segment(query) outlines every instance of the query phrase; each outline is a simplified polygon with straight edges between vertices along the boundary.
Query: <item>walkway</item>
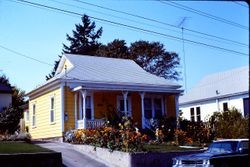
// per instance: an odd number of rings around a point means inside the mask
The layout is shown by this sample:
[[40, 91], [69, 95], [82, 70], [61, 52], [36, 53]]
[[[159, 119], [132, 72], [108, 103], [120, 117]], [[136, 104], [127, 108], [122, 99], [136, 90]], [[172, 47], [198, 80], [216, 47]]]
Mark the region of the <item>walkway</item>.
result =
[[64, 167], [108, 167], [105, 163], [95, 159], [93, 159], [90, 157], [73, 149], [68, 143], [50, 142], [37, 142], [35, 144], [48, 149], [53, 150], [57, 152], [61, 152], [62, 154], [62, 158]]

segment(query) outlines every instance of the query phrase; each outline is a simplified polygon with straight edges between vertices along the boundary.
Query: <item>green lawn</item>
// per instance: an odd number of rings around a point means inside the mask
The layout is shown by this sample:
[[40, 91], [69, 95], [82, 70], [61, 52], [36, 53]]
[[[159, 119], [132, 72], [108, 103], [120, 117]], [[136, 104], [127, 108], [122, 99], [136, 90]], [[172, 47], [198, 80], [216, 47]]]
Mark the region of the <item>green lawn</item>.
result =
[[0, 141], [0, 154], [4, 154], [19, 153], [27, 153], [44, 152], [52, 152], [52, 151], [38, 146], [36, 145], [31, 144], [23, 142], [7, 141]]
[[170, 152], [183, 151], [198, 150], [201, 148], [182, 148], [178, 146], [174, 146], [166, 143], [161, 143], [163, 144], [146, 144], [143, 146], [145, 150], [145, 151], [154, 152]]

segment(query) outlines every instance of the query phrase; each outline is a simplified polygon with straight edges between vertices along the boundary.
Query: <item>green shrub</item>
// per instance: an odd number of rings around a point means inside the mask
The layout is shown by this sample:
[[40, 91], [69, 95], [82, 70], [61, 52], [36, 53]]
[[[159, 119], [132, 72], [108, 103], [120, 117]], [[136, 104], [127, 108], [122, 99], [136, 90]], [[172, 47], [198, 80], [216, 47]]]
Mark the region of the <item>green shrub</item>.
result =
[[209, 122], [210, 129], [212, 134], [213, 134], [214, 138], [248, 138], [249, 136], [249, 117], [244, 118], [242, 115], [243, 114], [236, 109], [236, 108], [229, 109], [231, 110], [220, 112], [216, 112], [210, 117]]

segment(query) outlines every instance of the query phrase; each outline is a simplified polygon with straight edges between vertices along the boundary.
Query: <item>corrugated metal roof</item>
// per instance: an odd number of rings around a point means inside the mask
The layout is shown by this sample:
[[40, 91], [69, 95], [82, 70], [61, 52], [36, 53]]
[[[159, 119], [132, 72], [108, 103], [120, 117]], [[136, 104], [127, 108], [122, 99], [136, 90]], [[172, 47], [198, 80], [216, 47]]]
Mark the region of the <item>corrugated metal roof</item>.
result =
[[[68, 68], [67, 77], [72, 78], [77, 78], [78, 80], [85, 81], [101, 82], [108, 83], [118, 83], [116, 84], [122, 83], [137, 84], [150, 85], [161, 86], [159, 85], [166, 86], [176, 86], [180, 87], [181, 86], [173, 82], [149, 73], [144, 70], [132, 60], [125, 59], [109, 58], [92, 56], [82, 55], [65, 54], [63, 57], [70, 61], [73, 66], [70, 70]], [[57, 77], [61, 78], [64, 77], [65, 72], [61, 72]]]
[[195, 87], [191, 89], [191, 91], [184, 95], [179, 98], [180, 105], [190, 103], [197, 101], [200, 101], [213, 98], [223, 97], [242, 93], [246, 93], [249, 92], [249, 66], [245, 66], [247, 67], [243, 67], [235, 69], [229, 71], [221, 72], [209, 75], [203, 78]]

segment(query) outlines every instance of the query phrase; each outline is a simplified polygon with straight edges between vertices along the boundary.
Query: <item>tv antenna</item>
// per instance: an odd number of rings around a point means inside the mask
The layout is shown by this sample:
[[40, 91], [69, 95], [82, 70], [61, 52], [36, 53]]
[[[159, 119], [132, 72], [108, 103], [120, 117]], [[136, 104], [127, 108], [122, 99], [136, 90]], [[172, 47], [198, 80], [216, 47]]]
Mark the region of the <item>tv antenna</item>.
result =
[[184, 90], [186, 94], [187, 92], [187, 81], [186, 66], [185, 54], [185, 50], [184, 35], [184, 24], [189, 17], [183, 17], [179, 24], [178, 25], [179, 29], [180, 27], [182, 31], [182, 43], [183, 59], [183, 66], [184, 70], [183, 68], [184, 78]]

